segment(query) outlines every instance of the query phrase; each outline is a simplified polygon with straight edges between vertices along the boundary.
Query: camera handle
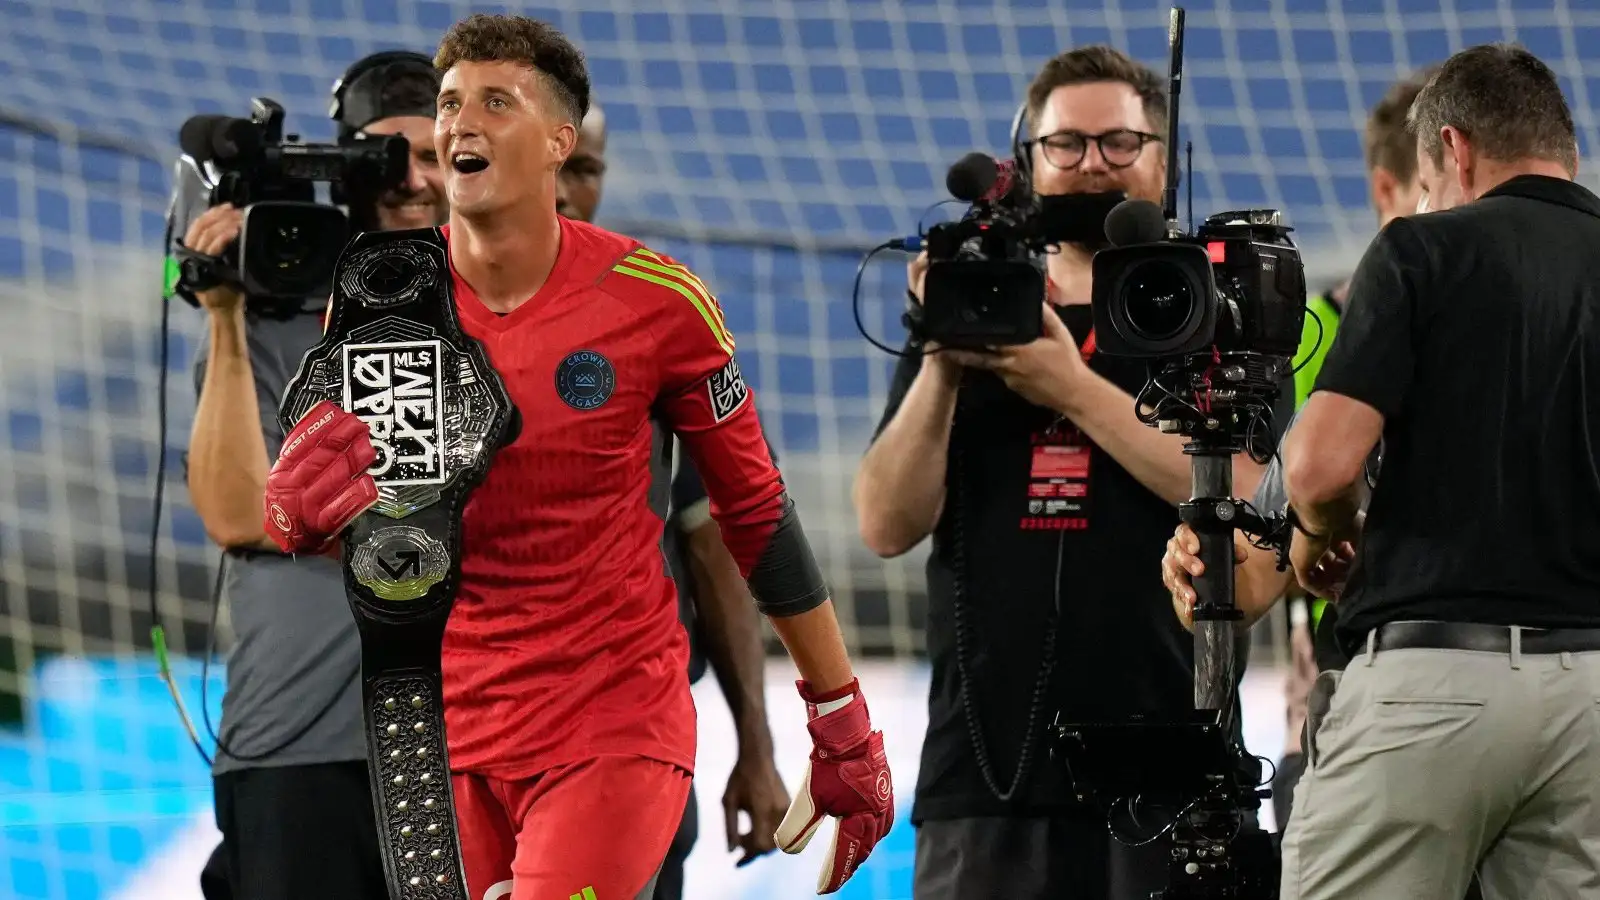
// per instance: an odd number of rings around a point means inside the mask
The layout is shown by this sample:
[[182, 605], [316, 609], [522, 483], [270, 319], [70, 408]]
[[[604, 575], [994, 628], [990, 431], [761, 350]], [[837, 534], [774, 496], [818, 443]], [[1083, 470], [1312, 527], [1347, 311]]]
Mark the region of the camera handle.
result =
[[1265, 523], [1232, 496], [1232, 467], [1235, 448], [1225, 441], [1200, 441], [1192, 442], [1186, 451], [1192, 458], [1192, 498], [1179, 506], [1180, 519], [1196, 532], [1200, 546], [1199, 556], [1205, 568], [1203, 574], [1193, 580], [1197, 600], [1193, 611], [1194, 669], [1194, 700], [1196, 709], [1221, 711], [1230, 704], [1237, 670], [1235, 624], [1244, 616], [1234, 603], [1235, 573], [1233, 533], [1236, 527], [1255, 534], [1265, 530]]
[[242, 288], [240, 280], [224, 258], [195, 251], [183, 245], [181, 239], [173, 243], [172, 253], [178, 265], [178, 275], [174, 291], [192, 305], [199, 306], [198, 293], [223, 285]]

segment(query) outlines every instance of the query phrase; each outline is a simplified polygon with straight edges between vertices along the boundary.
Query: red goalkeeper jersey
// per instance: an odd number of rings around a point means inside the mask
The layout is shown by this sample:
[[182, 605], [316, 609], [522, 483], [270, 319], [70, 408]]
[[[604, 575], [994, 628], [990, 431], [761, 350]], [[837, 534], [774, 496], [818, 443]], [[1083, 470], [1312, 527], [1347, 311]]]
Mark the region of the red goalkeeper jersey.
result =
[[508, 779], [522, 779], [554, 766], [605, 754], [636, 754], [693, 769], [696, 720], [686, 673], [688, 648], [661, 546], [666, 493], [652, 473], [668, 461], [660, 425], [677, 433], [702, 473], [727, 545], [748, 576], [787, 517], [785, 489], [768, 451], [719, 306], [704, 284], [680, 264], [625, 237], [563, 217], [559, 256], [549, 280], [534, 297], [503, 317], [487, 309], [458, 274], [453, 282], [464, 331], [482, 342], [520, 412], [521, 434], [498, 455], [464, 512], [462, 582], [443, 642], [444, 693], [453, 768]]

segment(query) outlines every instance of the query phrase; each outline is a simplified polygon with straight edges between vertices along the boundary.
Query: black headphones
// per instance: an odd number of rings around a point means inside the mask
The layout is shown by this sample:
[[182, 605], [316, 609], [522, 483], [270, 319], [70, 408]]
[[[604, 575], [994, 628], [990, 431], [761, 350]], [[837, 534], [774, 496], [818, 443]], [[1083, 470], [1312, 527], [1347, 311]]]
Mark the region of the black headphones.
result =
[[425, 72], [437, 82], [439, 77], [431, 58], [419, 52], [404, 50], [389, 50], [371, 54], [353, 63], [333, 84], [331, 105], [329, 115], [338, 125], [338, 139], [341, 144], [349, 141], [360, 129], [370, 122], [386, 116], [378, 114], [383, 82], [397, 70]]

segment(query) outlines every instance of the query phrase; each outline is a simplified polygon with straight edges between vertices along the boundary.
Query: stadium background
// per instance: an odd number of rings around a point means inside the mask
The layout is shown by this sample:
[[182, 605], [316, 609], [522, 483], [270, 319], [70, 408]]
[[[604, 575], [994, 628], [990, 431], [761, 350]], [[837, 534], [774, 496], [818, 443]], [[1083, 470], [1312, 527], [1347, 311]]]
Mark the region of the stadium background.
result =
[[[216, 555], [186, 500], [179, 465], [194, 398], [188, 372], [203, 318], [183, 303], [172, 305], [163, 373], [160, 244], [178, 124], [199, 111], [246, 115], [251, 96], [272, 96], [290, 109], [289, 131], [328, 141], [328, 85], [348, 62], [377, 48], [431, 48], [448, 24], [469, 11], [506, 11], [495, 4], [354, 0], [0, 0], [0, 259], [0, 897], [54, 900], [198, 896], [195, 874], [211, 844], [209, 776], [181, 730], [150, 656], [150, 575], [189, 707], [198, 709]], [[857, 650], [873, 657], [866, 678], [909, 802], [923, 707], [921, 553], [885, 564], [859, 548], [848, 503], [850, 475], [881, 407], [891, 363], [856, 334], [849, 290], [862, 250], [913, 230], [925, 207], [941, 198], [944, 169], [967, 150], [1003, 151], [1016, 102], [1039, 63], [1064, 47], [1106, 40], [1165, 72], [1167, 7], [1152, 0], [1103, 3], [1027, 0], [747, 2], [591, 0], [514, 7], [564, 28], [588, 55], [596, 95], [609, 115], [611, 168], [600, 221], [681, 257], [718, 291]], [[1182, 140], [1192, 141], [1195, 214], [1266, 205], [1286, 209], [1319, 286], [1350, 267], [1372, 230], [1359, 136], [1365, 112], [1393, 79], [1472, 43], [1514, 38], [1552, 63], [1574, 107], [1585, 154], [1600, 137], [1590, 98], [1600, 89], [1600, 4], [1592, 0], [1194, 0], [1189, 18]], [[709, 680], [701, 686], [704, 836], [691, 867], [693, 897], [808, 897], [818, 853], [734, 871], [721, 854], [717, 798], [732, 757], [726, 715]], [[1248, 697], [1251, 748], [1274, 758], [1281, 747], [1280, 644], [1261, 628]], [[910, 832], [902, 822], [844, 897], [908, 898]], [[890, 256], [868, 269], [862, 298], [868, 328], [897, 343], [903, 260]], [[780, 757], [791, 788], [805, 741], [781, 659], [769, 677]], [[224, 612], [206, 705], [216, 717], [228, 631]], [[168, 470], [167, 511], [152, 542], [156, 463]], [[164, 443], [158, 430], [163, 386], [169, 412]]]

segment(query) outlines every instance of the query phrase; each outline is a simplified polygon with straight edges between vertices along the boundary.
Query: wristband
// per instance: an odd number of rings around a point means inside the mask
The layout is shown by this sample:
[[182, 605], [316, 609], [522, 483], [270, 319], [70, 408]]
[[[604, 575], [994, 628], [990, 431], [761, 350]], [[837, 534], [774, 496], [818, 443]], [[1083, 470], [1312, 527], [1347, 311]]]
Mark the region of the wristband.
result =
[[1316, 533], [1309, 530], [1303, 523], [1299, 516], [1298, 512], [1290, 505], [1286, 510], [1286, 520], [1294, 529], [1299, 531], [1311, 539], [1319, 541], [1326, 541], [1330, 539], [1330, 535]]

